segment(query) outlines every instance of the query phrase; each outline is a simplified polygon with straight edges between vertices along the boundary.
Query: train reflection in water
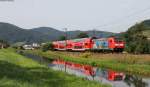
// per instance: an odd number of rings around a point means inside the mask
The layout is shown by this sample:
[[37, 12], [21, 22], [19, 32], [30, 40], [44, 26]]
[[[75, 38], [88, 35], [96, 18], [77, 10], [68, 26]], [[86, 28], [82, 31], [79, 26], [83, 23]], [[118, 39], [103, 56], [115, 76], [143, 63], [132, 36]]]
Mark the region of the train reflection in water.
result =
[[126, 75], [126, 74], [122, 72], [118, 72], [113, 70], [100, 68], [96, 67], [91, 67], [93, 66], [87, 65], [79, 64], [71, 62], [66, 62], [62, 60], [56, 60], [51, 63], [53, 64], [50, 64], [50, 68], [51, 67], [54, 69], [64, 71], [68, 73], [76, 75], [82, 77], [86, 78], [88, 80], [94, 80], [100, 82], [109, 84], [113, 86], [114, 87], [149, 87], [148, 85], [150, 82], [150, 80], [143, 79], [140, 77], [133, 75]]
[[82, 73], [87, 76], [91, 76], [92, 78], [97, 77], [102, 77], [108, 79], [106, 80], [115, 81], [124, 80], [125, 76], [125, 74], [121, 72], [117, 72], [109, 69], [102, 69], [95, 67], [91, 67], [93, 66], [87, 65], [79, 64], [71, 62], [66, 62], [62, 60], [56, 60], [52, 62], [52, 64], [60, 66], [58, 67], [61, 68], [65, 68], [65, 72], [67, 68], [68, 69], [71, 69], [76, 71]]
[[125, 74], [121, 72], [117, 72], [112, 70], [101, 69], [97, 68], [96, 75], [96, 76], [103, 77], [110, 81], [120, 81], [125, 79]]

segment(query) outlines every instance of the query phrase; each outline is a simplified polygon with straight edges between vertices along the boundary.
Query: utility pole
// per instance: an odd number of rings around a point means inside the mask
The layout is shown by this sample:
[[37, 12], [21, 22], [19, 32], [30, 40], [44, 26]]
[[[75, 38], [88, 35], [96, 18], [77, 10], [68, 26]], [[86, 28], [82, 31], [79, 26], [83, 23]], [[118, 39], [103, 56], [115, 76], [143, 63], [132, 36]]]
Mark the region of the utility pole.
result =
[[93, 29], [93, 37], [96, 37], [96, 29]]
[[65, 28], [64, 27], [65, 33], [65, 49], [67, 49], [67, 37], [68, 39], [67, 30], [69, 29]]
[[[64, 27], [65, 33], [65, 50], [67, 50], [67, 30], [69, 29], [65, 28]], [[65, 73], [66, 71], [66, 61], [65, 63]]]

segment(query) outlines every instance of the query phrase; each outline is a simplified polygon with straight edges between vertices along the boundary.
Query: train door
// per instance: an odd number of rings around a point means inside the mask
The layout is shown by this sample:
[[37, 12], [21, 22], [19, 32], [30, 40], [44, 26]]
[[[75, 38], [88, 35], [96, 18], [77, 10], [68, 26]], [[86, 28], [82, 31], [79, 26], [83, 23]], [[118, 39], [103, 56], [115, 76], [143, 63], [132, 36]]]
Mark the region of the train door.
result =
[[108, 38], [108, 47], [112, 50], [114, 50], [115, 46], [115, 43], [114, 38]]
[[86, 50], [90, 50], [92, 47], [92, 39], [91, 38], [87, 38], [86, 40], [85, 38], [84, 45], [84, 49]]

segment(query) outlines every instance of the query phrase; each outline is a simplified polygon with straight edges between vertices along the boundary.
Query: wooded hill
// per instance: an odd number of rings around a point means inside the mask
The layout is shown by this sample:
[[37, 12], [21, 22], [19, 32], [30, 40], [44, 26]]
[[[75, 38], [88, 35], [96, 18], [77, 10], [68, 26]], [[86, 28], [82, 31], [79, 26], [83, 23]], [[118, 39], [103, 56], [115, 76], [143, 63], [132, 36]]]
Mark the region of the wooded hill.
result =
[[[53, 28], [47, 27], [42, 27], [30, 29], [24, 29], [19, 27], [12, 24], [6, 23], [2, 23], [1, 21], [0, 26], [0, 39], [7, 41], [10, 43], [23, 42], [27, 43], [38, 42], [44, 42], [56, 40], [59, 40], [60, 37], [65, 35], [65, 32], [63, 31], [58, 30]], [[82, 31], [76, 30], [78, 31], [69, 31], [67, 32], [68, 36], [68, 39], [76, 38], [78, 34], [80, 34], [82, 32], [86, 32], [89, 36], [93, 36], [93, 31]], [[95, 36], [100, 37], [107, 37], [115, 34], [116, 33], [101, 31], [95, 31]]]
[[133, 26], [126, 31], [128, 32], [125, 32], [124, 36], [127, 46], [126, 45], [126, 50], [131, 53], [150, 53], [150, 20], [146, 20], [140, 23], [138, 23]]

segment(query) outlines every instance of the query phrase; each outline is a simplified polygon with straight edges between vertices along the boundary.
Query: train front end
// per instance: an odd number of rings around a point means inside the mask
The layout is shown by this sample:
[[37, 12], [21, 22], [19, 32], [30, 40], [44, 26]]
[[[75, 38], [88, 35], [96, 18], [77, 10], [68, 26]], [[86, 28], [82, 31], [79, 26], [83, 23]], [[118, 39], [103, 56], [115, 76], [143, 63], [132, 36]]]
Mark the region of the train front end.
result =
[[115, 52], [123, 52], [123, 51], [125, 47], [125, 43], [121, 38], [111, 37], [112, 38], [108, 38], [109, 46], [109, 48], [113, 50]]

